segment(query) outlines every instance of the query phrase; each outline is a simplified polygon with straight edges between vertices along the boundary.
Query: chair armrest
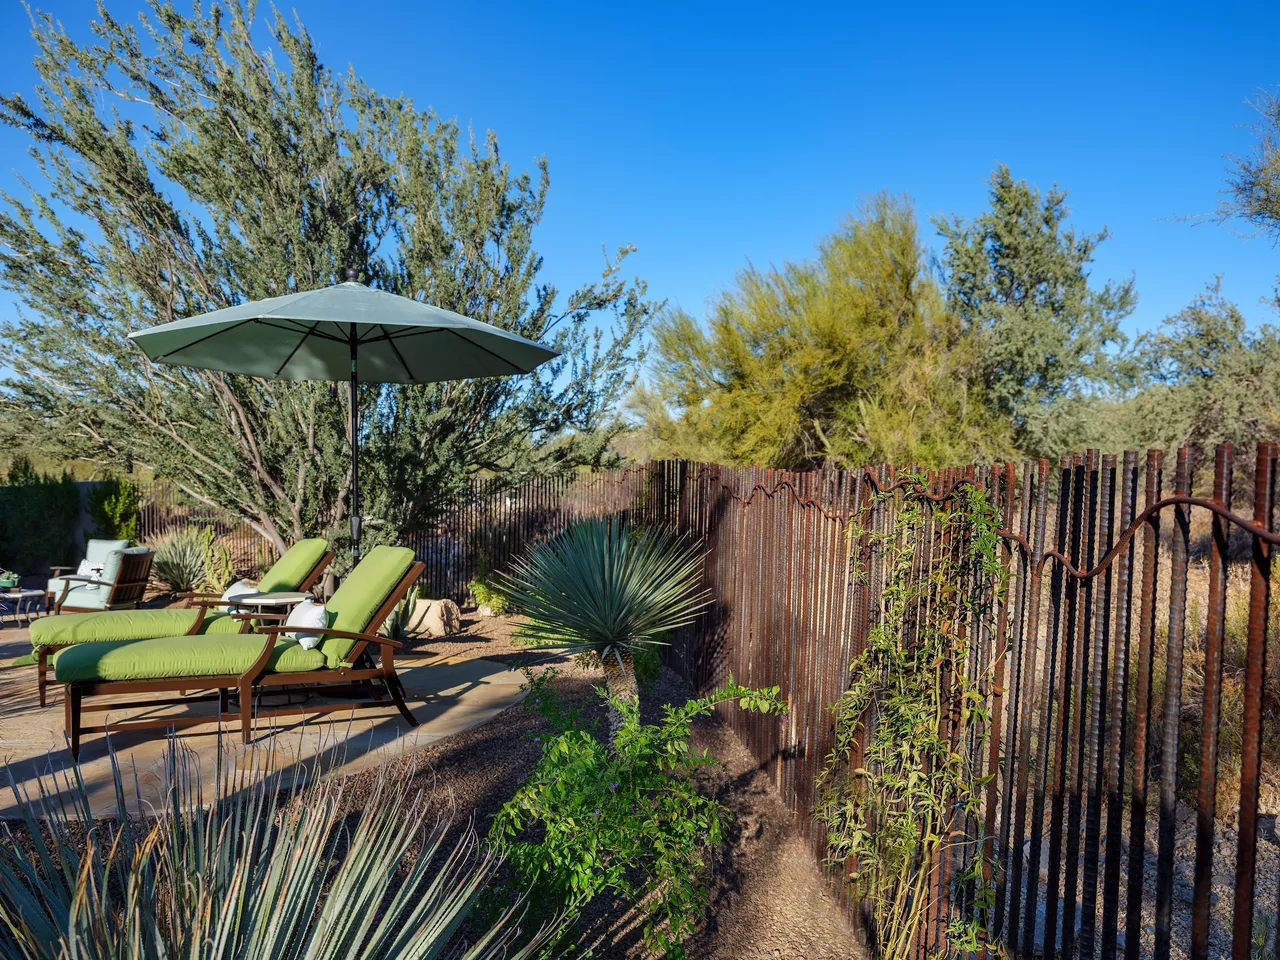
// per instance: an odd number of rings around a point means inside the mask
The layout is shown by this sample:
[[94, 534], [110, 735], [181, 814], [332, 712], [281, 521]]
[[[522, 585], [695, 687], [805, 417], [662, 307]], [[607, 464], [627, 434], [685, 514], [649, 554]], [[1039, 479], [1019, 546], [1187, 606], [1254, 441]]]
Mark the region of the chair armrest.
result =
[[75, 582], [80, 582], [88, 584], [93, 584], [110, 587], [114, 585], [112, 582], [99, 580], [94, 578], [75, 575], [60, 578], [66, 583]]
[[78, 566], [50, 566], [50, 571], [54, 577], [57, 577], [64, 572], [78, 569]]
[[257, 632], [265, 634], [276, 634], [298, 632], [316, 634], [321, 634], [327, 637], [334, 637], [364, 641], [370, 643], [375, 643], [395, 649], [402, 648], [404, 644], [379, 635], [317, 627], [301, 626], [263, 626]]

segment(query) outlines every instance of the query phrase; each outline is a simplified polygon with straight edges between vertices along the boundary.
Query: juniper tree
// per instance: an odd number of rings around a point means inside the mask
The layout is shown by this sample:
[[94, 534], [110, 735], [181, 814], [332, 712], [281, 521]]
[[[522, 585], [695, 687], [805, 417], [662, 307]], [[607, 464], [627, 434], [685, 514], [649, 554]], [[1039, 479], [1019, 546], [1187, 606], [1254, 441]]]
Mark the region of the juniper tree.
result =
[[274, 543], [342, 526], [349, 490], [346, 390], [333, 384], [271, 381], [151, 364], [124, 339], [129, 331], [253, 299], [324, 286], [354, 263], [374, 286], [442, 306], [554, 346], [563, 356], [530, 376], [428, 385], [363, 386], [361, 434], [370, 513], [390, 531], [428, 516], [440, 497], [482, 469], [513, 480], [527, 473], [599, 462], [615, 429], [611, 409], [635, 365], [638, 337], [653, 309], [643, 284], [620, 273], [629, 247], [608, 260], [602, 278], [565, 296], [539, 277], [543, 264], [531, 241], [547, 200], [549, 180], [545, 159], [531, 172], [513, 172], [492, 133], [480, 141], [408, 98], [379, 95], [350, 70], [337, 74], [321, 63], [307, 30], [275, 13], [261, 24], [242, 0], [184, 13], [159, 0], [129, 26], [100, 6], [90, 42], [78, 42], [47, 14], [32, 17], [39, 85], [32, 96], [0, 96], [0, 119], [28, 134], [39, 175], [25, 191], [0, 193], [0, 285], [14, 294], [20, 312], [2, 326], [12, 350], [0, 408], [53, 454], [108, 465], [146, 464], [201, 503], [240, 513]]
[[1065, 192], [1055, 188], [1043, 194], [999, 165], [989, 181], [991, 209], [970, 220], [957, 217], [934, 220], [945, 244], [942, 258], [949, 306], [979, 339], [979, 370], [988, 400], [1013, 423], [1016, 443], [1025, 454], [1048, 457], [1074, 449], [1089, 439], [1089, 401], [1109, 388], [1126, 385], [1129, 369], [1117, 351], [1126, 343], [1119, 324], [1137, 305], [1133, 279], [1091, 287], [1089, 268], [1098, 245], [1108, 237], [1107, 231], [1082, 235], [1064, 225], [1068, 212]]

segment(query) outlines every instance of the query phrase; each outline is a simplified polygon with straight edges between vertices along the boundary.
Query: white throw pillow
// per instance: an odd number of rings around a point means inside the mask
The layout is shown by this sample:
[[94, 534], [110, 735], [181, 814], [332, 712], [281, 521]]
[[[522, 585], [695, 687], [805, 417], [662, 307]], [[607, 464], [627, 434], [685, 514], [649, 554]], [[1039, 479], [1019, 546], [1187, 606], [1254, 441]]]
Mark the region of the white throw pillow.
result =
[[[76, 575], [82, 577], [87, 577], [95, 579], [99, 578], [103, 569], [103, 564], [92, 562], [86, 559], [81, 561], [76, 571]], [[79, 584], [93, 590], [99, 589], [97, 584]]]
[[[234, 601], [240, 597], [258, 592], [255, 584], [247, 580], [242, 579], [235, 582], [223, 593], [220, 599], [224, 602]], [[232, 604], [224, 608], [233, 613], [250, 612], [249, 608]]]
[[[328, 626], [328, 615], [324, 605], [309, 599], [298, 603], [289, 614], [285, 623], [285, 627], [323, 628]], [[323, 640], [323, 634], [309, 633], [304, 630], [296, 630], [284, 635], [294, 637], [304, 649], [313, 649]]]

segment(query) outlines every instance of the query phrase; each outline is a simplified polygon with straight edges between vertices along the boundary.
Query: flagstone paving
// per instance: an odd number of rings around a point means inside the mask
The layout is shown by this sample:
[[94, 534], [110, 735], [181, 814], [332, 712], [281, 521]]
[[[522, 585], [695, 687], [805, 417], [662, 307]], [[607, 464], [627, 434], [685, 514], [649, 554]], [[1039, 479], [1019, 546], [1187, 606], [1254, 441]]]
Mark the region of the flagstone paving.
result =
[[[411, 729], [390, 703], [312, 718], [281, 717], [273, 726], [259, 725], [252, 749], [243, 746], [238, 729], [227, 730], [221, 741], [224, 764], [261, 769], [265, 763], [286, 774], [301, 770], [346, 774], [368, 769], [392, 758], [485, 723], [522, 699], [522, 676], [495, 659], [487, 659], [483, 623], [467, 637], [420, 641], [416, 649], [396, 652], [397, 668], [406, 688], [409, 706], [420, 725]], [[39, 775], [66, 769], [70, 760], [64, 736], [64, 709], [60, 687], [50, 685], [48, 706], [39, 707], [34, 666], [12, 667], [12, 660], [31, 651], [27, 629], [0, 627], [0, 763], [0, 820], [20, 815], [10, 780], [23, 792], [34, 795]], [[163, 793], [166, 737], [154, 731], [122, 731], [107, 737], [99, 733], [84, 735], [81, 747], [81, 771], [94, 815], [106, 815], [116, 810], [110, 751], [114, 753], [129, 785], [136, 777], [143, 807], [156, 803]], [[202, 782], [212, 785], [218, 769], [219, 739], [212, 702], [180, 706], [123, 709], [99, 715], [107, 726], [123, 718], [150, 715], [210, 715], [211, 722], [181, 729], [177, 740], [199, 756]], [[495, 638], [492, 654], [499, 657], [507, 646], [503, 638]], [[138, 803], [130, 796], [130, 807], [136, 812]]]

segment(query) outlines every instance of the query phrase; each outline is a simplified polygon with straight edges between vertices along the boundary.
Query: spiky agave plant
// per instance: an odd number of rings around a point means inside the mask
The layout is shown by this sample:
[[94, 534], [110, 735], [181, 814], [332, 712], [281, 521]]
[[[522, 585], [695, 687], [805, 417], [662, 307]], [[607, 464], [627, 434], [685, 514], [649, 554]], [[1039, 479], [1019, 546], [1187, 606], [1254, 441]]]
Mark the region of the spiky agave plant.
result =
[[459, 944], [454, 936], [499, 862], [481, 850], [470, 828], [451, 850], [443, 847], [449, 819], [433, 814], [422, 794], [410, 794], [389, 777], [381, 777], [357, 812], [338, 779], [313, 780], [306, 771], [285, 784], [256, 761], [220, 774], [213, 801], [204, 806], [198, 764], [190, 751], [171, 740], [167, 762], [169, 788], [160, 812], [141, 818], [128, 815], [120, 770], [115, 773], [117, 808], [115, 819], [94, 821], [78, 769], [42, 781], [34, 798], [13, 784], [26, 823], [0, 833], [0, 956], [28, 960], [169, 960], [282, 960], [332, 958], [423, 960], [444, 955], [477, 960], [533, 957], [547, 939], [542, 931], [517, 948], [519, 905], [510, 908], [472, 944]]
[[[632, 529], [615, 518], [581, 520], [514, 563], [512, 572], [494, 580], [528, 619], [517, 629], [520, 636], [532, 642], [584, 654], [601, 665], [609, 691], [617, 700], [638, 701], [635, 665], [636, 652], [659, 644], [663, 635], [692, 623], [709, 598], [700, 585], [703, 558], [695, 546], [655, 528]], [[620, 710], [610, 709], [610, 737], [615, 738], [624, 721]]]

